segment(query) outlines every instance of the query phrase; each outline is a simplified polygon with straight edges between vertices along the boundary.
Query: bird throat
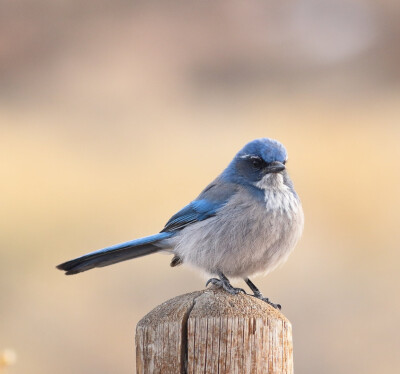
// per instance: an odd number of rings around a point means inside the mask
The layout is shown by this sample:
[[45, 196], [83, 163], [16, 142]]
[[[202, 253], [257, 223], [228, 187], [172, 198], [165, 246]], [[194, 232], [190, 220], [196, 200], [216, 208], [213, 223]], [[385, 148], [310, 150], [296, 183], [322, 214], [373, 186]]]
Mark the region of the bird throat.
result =
[[284, 189], [285, 187], [283, 176], [281, 173], [269, 173], [264, 176], [259, 182], [255, 183], [255, 186], [263, 190], [271, 189], [275, 189], [279, 190], [280, 189]]
[[260, 181], [255, 184], [255, 186], [264, 191], [264, 200], [268, 211], [276, 211], [285, 212], [289, 213], [297, 210], [299, 206], [299, 202], [296, 196], [290, 188], [284, 183], [284, 179], [282, 173], [271, 173], [264, 176]]

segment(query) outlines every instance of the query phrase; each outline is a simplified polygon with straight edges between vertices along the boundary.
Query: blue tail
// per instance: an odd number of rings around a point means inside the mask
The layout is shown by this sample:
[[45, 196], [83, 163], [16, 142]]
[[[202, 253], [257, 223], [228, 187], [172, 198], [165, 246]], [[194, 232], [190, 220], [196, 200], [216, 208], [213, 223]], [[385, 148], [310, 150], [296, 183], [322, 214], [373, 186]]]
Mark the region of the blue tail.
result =
[[143, 256], [154, 253], [160, 250], [163, 247], [157, 246], [157, 243], [174, 235], [173, 233], [167, 232], [163, 232], [158, 234], [134, 240], [109, 247], [92, 252], [72, 260], [68, 261], [57, 266], [58, 269], [65, 271], [67, 275], [76, 274], [97, 267], [102, 267], [106, 266], [127, 260]]

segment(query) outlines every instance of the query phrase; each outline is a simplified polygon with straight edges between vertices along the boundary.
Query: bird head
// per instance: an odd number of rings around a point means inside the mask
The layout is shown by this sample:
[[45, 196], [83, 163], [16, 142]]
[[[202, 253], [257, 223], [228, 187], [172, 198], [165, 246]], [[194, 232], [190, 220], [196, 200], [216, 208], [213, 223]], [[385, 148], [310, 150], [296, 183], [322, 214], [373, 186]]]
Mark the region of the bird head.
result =
[[285, 166], [287, 159], [287, 154], [286, 150], [282, 144], [275, 140], [267, 138], [261, 138], [252, 141], [244, 146], [236, 155], [224, 173], [226, 177], [234, 182], [236, 182], [255, 185], [265, 179], [264, 177], [269, 180], [280, 174], [285, 173]]

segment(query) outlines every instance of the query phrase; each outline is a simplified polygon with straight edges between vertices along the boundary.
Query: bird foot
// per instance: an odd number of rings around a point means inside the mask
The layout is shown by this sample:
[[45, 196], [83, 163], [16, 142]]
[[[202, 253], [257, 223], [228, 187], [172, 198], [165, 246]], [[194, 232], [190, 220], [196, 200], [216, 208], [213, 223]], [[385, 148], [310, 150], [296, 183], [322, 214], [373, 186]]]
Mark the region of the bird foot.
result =
[[233, 295], [236, 295], [242, 292], [242, 293], [246, 294], [245, 290], [241, 288], [236, 288], [231, 285], [228, 280], [223, 280], [216, 278], [212, 278], [207, 281], [206, 286], [207, 287], [210, 283], [217, 286], [222, 288], [229, 293]]
[[262, 297], [264, 296], [260, 293], [255, 292], [253, 296], [265, 302], [270, 305], [274, 308], [280, 310], [281, 310], [281, 306], [282, 305], [273, 303], [268, 299], [270, 298]]

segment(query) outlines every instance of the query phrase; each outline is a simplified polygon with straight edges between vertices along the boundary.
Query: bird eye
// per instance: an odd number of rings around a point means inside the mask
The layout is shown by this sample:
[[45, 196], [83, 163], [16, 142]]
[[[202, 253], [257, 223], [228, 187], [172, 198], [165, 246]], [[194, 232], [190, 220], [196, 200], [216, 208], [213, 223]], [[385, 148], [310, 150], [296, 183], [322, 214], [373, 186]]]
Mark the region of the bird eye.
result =
[[253, 168], [257, 169], [261, 169], [261, 168], [263, 164], [262, 160], [258, 159], [259, 158], [255, 158], [251, 160], [253, 167]]

